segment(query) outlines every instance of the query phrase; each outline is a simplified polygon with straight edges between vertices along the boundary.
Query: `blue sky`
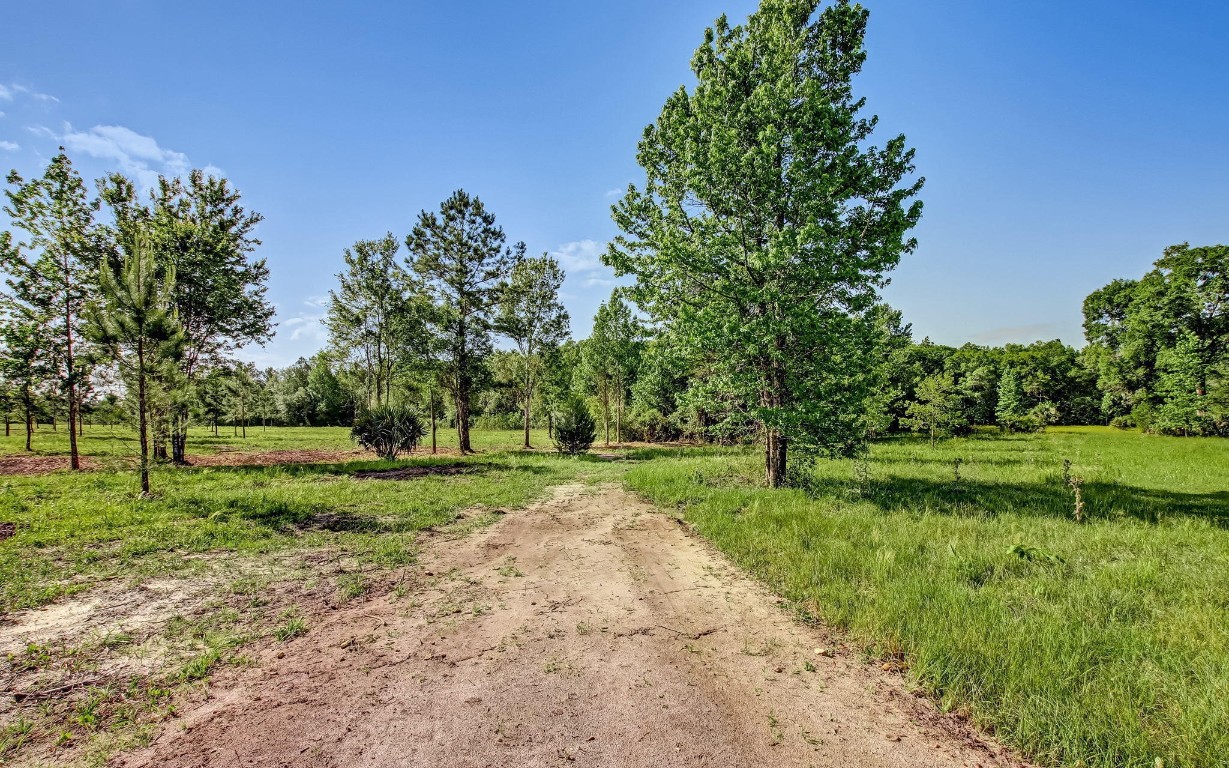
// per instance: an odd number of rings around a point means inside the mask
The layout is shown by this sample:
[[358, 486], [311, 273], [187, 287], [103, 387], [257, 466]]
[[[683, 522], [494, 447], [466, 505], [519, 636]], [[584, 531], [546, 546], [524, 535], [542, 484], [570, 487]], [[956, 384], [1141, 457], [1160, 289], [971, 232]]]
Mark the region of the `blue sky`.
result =
[[[248, 206], [267, 216], [259, 232], [272, 272], [270, 294], [278, 307], [278, 339], [247, 357], [280, 366], [323, 345], [319, 317], [344, 247], [358, 239], [408, 232], [417, 213], [462, 187], [484, 199], [511, 239], [558, 255], [569, 272], [565, 299], [580, 337], [613, 282], [597, 256], [614, 231], [608, 212], [616, 191], [642, 176], [634, 160], [636, 140], [672, 90], [691, 79], [687, 63], [705, 28], [721, 12], [741, 21], [756, 5], [745, 0], [621, 0], [609, 2], [251, 2], [169, 3], [150, 0], [91, 1], [14, 4], [6, 10], [0, 76], [0, 166], [33, 175], [62, 142], [89, 180], [117, 168], [144, 180], [194, 167], [220, 168], [242, 191]], [[870, 0], [869, 59], [856, 87], [881, 119], [881, 136], [903, 132], [917, 149], [918, 171], [927, 177], [919, 249], [896, 272], [886, 295], [922, 336], [946, 343], [998, 343], [1056, 338], [1079, 345], [1082, 297], [1117, 276], [1139, 276], [1169, 243], [1229, 241], [1229, 4], [1216, 0], [1076, 0], [1066, 3]]]

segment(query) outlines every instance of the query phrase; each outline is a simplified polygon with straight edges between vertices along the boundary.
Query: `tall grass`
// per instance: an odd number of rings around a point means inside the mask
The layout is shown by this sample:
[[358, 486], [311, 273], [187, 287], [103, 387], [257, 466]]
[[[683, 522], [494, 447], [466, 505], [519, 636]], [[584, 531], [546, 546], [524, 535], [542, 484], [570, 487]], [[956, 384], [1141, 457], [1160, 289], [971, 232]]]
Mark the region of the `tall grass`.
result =
[[[910, 677], [949, 708], [962, 709], [1004, 741], [1047, 764], [1093, 766], [1208, 766], [1229, 764], [1229, 441], [1151, 437], [1099, 429], [1068, 429], [1032, 436], [981, 434], [930, 448], [922, 441], [902, 440], [877, 445], [861, 471], [850, 461], [819, 465], [809, 494], [798, 490], [771, 491], [757, 487], [761, 461], [756, 455], [665, 458], [637, 465], [628, 474], [629, 484], [659, 504], [680, 506], [699, 531], [804, 612], [846, 629], [874, 655], [905, 655]], [[1063, 459], [1072, 460], [1070, 473], [1083, 479], [1086, 523], [1073, 521], [1073, 493], [1063, 477]], [[953, 463], [962, 458], [957, 482]]]

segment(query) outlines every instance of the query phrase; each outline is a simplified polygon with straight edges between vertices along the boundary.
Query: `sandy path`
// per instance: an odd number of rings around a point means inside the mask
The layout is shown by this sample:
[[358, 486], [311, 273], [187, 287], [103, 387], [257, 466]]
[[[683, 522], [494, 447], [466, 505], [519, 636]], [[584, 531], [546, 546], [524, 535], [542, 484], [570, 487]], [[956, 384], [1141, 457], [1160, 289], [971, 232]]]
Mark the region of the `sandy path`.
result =
[[899, 678], [838, 652], [832, 658], [815, 652], [832, 642], [823, 633], [792, 621], [765, 591], [744, 577], [681, 525], [619, 489], [566, 486], [549, 500], [464, 539], [434, 544], [409, 592], [331, 614], [302, 638], [264, 651], [257, 666], [218, 681], [216, 698], [179, 721], [146, 751], [115, 761], [124, 766], [548, 766], [570, 763], [598, 766], [993, 766], [1018, 764], [903, 690]]

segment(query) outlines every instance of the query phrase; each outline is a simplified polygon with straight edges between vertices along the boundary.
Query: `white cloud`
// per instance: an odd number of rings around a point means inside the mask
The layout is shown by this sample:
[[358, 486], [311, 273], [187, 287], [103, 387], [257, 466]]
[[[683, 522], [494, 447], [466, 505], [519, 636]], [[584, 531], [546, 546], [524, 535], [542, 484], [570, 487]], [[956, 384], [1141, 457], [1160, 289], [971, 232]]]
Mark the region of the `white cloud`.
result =
[[14, 101], [17, 94], [25, 94], [38, 101], [45, 101], [59, 103], [60, 100], [55, 96], [33, 90], [27, 86], [16, 84], [7, 85], [0, 84], [0, 100], [7, 101]]
[[289, 330], [288, 341], [306, 340], [321, 343], [327, 342], [328, 338], [327, 330], [324, 324], [322, 315], [308, 315], [304, 314], [281, 321], [280, 325]]
[[0, 150], [11, 151], [16, 151], [20, 149], [20, 145], [14, 142], [8, 141], [0, 140]]
[[607, 269], [601, 262], [601, 254], [605, 251], [606, 245], [592, 240], [587, 239], [565, 243], [557, 247], [550, 255], [557, 259], [567, 274], [574, 275], [602, 271]]
[[68, 149], [101, 159], [115, 162], [121, 171], [134, 177], [141, 186], [148, 189], [156, 185], [159, 175], [177, 176], [185, 174], [191, 167], [188, 157], [183, 153], [161, 147], [154, 138], [140, 134], [124, 126], [97, 125], [87, 131], [73, 131], [70, 125], [66, 125], [64, 134], [60, 138]]

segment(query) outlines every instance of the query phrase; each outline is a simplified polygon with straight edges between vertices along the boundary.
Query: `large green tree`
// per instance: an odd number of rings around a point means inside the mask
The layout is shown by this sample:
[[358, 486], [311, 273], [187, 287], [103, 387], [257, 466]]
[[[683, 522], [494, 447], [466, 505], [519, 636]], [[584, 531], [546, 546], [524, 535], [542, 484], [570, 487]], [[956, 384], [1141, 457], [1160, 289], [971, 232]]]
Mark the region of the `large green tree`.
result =
[[430, 303], [397, 258], [400, 243], [390, 232], [379, 240], [361, 240], [343, 252], [345, 269], [337, 275], [338, 288], [331, 291], [325, 323], [329, 331], [330, 348], [337, 359], [353, 363], [364, 373], [367, 405], [377, 406], [391, 402], [394, 380], [427, 353], [429, 343], [427, 325]]
[[185, 179], [161, 177], [148, 205], [141, 202], [132, 181], [117, 173], [99, 183], [102, 196], [112, 210], [117, 237], [122, 243], [141, 227], [149, 232], [161, 273], [175, 272], [174, 308], [186, 334], [180, 366], [184, 391], [172, 408], [170, 429], [171, 459], [177, 463], [185, 463], [191, 389], [215, 366], [226, 363], [237, 349], [252, 344], [263, 344], [272, 337], [274, 308], [266, 296], [269, 271], [265, 260], [251, 255], [260, 244], [254, 233], [263, 216], [242, 207], [240, 193], [226, 180], [193, 169]]
[[585, 365], [597, 388], [606, 414], [606, 443], [609, 444], [609, 416], [613, 411], [616, 443], [622, 443], [622, 430], [628, 393], [639, 367], [644, 331], [628, 303], [623, 300], [616, 291], [607, 302], [601, 304], [595, 316], [592, 333], [585, 348]]
[[[1166, 404], [1167, 393], [1179, 391], [1172, 386], [1175, 360], [1182, 359], [1183, 376], [1193, 376], [1198, 384], [1193, 395], [1215, 401], [1229, 363], [1229, 245], [1194, 247], [1184, 243], [1166, 248], [1151, 270], [1138, 280], [1116, 280], [1089, 295], [1084, 302], [1085, 332], [1088, 343], [1084, 359], [1096, 370], [1106, 409], [1114, 416], [1132, 412], [1146, 418]], [[1170, 383], [1162, 385], [1162, 362], [1167, 360]]]
[[3, 209], [15, 228], [25, 233], [25, 239], [16, 241], [7, 238], [0, 257], [9, 276], [10, 300], [24, 308], [24, 313], [44, 324], [57, 379], [63, 393], [68, 419], [71, 469], [80, 469], [77, 433], [80, 409], [81, 383], [88, 378], [92, 358], [80, 351], [83, 306], [96, 292], [98, 268], [105, 248], [94, 218], [99, 203], [89, 198], [85, 184], [62, 149], [48, 164], [42, 176], [26, 181], [15, 170], [8, 175], [7, 203]]
[[512, 248], [507, 247], [505, 234], [478, 198], [459, 189], [443, 202], [438, 212], [422, 211], [407, 241], [410, 267], [424, 282], [435, 298], [437, 309], [434, 321], [440, 340], [442, 372], [454, 399], [459, 448], [462, 453], [472, 452], [470, 437], [471, 397], [487, 372], [483, 360], [490, 354], [492, 325], [506, 279], [517, 262], [524, 258], [525, 247], [521, 242]]
[[535, 386], [547, 361], [547, 354], [567, 337], [569, 332], [569, 316], [559, 299], [559, 292], [565, 276], [556, 259], [546, 254], [541, 257], [524, 259], [514, 266], [503, 295], [495, 322], [496, 330], [513, 341], [518, 348], [523, 410], [523, 448], [530, 448], [531, 409]]
[[851, 81], [863, 66], [867, 10], [844, 0], [820, 9], [819, 0], [765, 0], [744, 26], [731, 26], [724, 16], [709, 30], [691, 62], [697, 85], [674, 92], [639, 144], [638, 160], [647, 173], [643, 187], [631, 186], [613, 211], [621, 231], [605, 258], [619, 273], [637, 276], [636, 300], [698, 352], [721, 365], [737, 395], [752, 408], [765, 436], [766, 483], [774, 487], [785, 480], [789, 444], [809, 455], [850, 452], [864, 439], [864, 399], [871, 386], [876, 331], [870, 313], [886, 275], [915, 244], [907, 235], [921, 215], [920, 179], [912, 180], [914, 154], [900, 135], [879, 147], [871, 143], [877, 119], [863, 115], [864, 99], [855, 97]]

